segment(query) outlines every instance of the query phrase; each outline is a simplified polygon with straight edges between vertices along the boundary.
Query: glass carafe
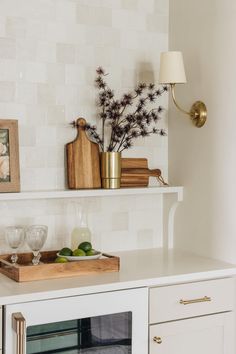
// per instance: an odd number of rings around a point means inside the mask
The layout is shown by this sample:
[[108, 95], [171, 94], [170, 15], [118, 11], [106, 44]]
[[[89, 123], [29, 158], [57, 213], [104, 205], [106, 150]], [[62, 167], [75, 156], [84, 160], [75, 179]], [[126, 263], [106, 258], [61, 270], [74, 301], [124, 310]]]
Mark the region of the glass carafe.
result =
[[87, 214], [85, 209], [83, 209], [81, 205], [77, 203], [75, 203], [75, 210], [76, 216], [75, 221], [75, 225], [71, 233], [71, 249], [73, 250], [77, 248], [80, 243], [87, 241], [87, 242], [91, 242], [91, 232], [88, 226]]

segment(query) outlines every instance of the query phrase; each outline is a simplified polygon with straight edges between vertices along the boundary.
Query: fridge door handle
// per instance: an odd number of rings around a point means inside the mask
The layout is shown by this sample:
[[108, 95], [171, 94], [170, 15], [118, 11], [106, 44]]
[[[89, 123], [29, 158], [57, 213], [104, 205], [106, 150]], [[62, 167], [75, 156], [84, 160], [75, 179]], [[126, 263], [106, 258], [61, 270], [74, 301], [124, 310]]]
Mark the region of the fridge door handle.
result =
[[12, 316], [12, 327], [14, 331], [16, 334], [17, 339], [16, 346], [16, 354], [26, 354], [25, 345], [26, 326], [26, 321], [23, 315], [19, 312], [17, 313], [13, 313]]

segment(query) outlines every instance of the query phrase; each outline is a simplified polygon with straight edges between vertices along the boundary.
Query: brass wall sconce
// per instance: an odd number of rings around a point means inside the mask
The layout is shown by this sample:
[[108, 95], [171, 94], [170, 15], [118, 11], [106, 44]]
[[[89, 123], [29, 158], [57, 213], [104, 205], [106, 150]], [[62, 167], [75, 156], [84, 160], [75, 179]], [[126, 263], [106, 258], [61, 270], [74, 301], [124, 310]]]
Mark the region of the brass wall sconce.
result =
[[207, 110], [206, 106], [202, 101], [198, 101], [194, 103], [189, 112], [180, 107], [176, 100], [175, 92], [175, 88], [176, 84], [182, 84], [187, 82], [186, 77], [185, 71], [184, 67], [183, 56], [181, 52], [174, 51], [165, 52], [161, 53], [160, 67], [159, 78], [159, 84], [166, 84], [170, 85], [172, 97], [173, 101], [175, 105], [180, 111], [189, 116], [195, 126], [199, 128], [205, 124], [207, 117]]

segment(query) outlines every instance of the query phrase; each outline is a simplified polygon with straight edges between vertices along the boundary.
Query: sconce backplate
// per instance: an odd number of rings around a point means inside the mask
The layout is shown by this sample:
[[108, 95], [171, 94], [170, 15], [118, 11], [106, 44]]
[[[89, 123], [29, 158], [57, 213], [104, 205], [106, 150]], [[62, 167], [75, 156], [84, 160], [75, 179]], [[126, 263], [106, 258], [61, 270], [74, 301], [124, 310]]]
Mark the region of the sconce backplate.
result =
[[206, 106], [203, 102], [199, 101], [196, 101], [192, 106], [190, 111], [190, 115], [194, 125], [197, 127], [202, 127], [205, 123], [207, 119], [207, 110]]

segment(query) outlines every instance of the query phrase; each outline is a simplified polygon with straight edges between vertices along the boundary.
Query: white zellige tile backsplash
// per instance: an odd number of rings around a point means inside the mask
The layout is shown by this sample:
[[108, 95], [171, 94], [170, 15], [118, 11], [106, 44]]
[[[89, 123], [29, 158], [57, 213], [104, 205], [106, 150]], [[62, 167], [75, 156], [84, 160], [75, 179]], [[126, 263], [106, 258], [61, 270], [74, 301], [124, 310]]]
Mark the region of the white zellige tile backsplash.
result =
[[[156, 82], [160, 51], [168, 49], [168, 0], [0, 0], [0, 117], [19, 119], [21, 183], [22, 190], [65, 189], [64, 154], [64, 145], [75, 137], [75, 132], [68, 123], [81, 115], [92, 123], [97, 123], [96, 92], [94, 85], [95, 70], [100, 64], [111, 74], [107, 78], [110, 85], [119, 95], [133, 88], [138, 81]], [[95, 198], [80, 201], [88, 211], [89, 225], [93, 233], [94, 246], [106, 250], [114, 250], [134, 248], [146, 248], [161, 245], [162, 227], [162, 198], [157, 196], [140, 196], [135, 197]], [[70, 232], [76, 221], [69, 208], [71, 201], [58, 200], [54, 201], [23, 201], [0, 203], [1, 222], [0, 227], [1, 252], [6, 251], [3, 239], [3, 230], [6, 225], [43, 223], [49, 225], [49, 235], [46, 248], [59, 247], [68, 243]], [[160, 167], [167, 178], [167, 138], [154, 137], [137, 141], [136, 146], [126, 153], [127, 157], [148, 157], [150, 167]], [[167, 128], [166, 113], [160, 127]], [[161, 104], [167, 107], [167, 97], [161, 99]]]

